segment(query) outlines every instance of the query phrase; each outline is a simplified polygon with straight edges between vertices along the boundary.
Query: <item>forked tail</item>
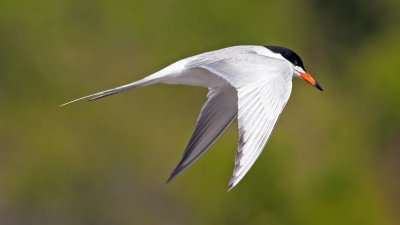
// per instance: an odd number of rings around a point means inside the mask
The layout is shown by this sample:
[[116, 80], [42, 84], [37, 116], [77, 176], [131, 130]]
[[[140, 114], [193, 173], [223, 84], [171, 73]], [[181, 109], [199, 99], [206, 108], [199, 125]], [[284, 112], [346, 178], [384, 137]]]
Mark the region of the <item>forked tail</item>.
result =
[[150, 76], [141, 80], [130, 83], [129, 84], [118, 87], [100, 92], [86, 96], [76, 99], [60, 105], [60, 107], [66, 106], [67, 105], [78, 101], [85, 100], [91, 101], [95, 100], [112, 95], [129, 90], [129, 89], [146, 86], [153, 84], [158, 82], [158, 79], [148, 79], [152, 77]]

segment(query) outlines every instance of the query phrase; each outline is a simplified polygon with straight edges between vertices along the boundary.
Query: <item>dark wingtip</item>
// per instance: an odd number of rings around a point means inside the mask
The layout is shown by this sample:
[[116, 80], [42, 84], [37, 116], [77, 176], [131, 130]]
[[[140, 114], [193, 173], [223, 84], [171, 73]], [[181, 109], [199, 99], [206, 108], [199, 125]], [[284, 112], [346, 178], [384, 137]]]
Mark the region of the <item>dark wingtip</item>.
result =
[[231, 192], [234, 187], [234, 186], [231, 182], [228, 186], [227, 193]]
[[180, 163], [172, 172], [166, 182], [166, 184], [167, 184], [176, 177], [176, 176], [181, 170], [182, 169]]
[[323, 91], [322, 87], [317, 83], [316, 82], [315, 87], [321, 91]]
[[172, 173], [166, 181], [165, 184], [167, 184], [171, 182], [175, 176], [175, 175], [177, 175]]
[[171, 175], [167, 180], [165, 183], [166, 184], [170, 183], [170, 182], [173, 178], [174, 176]]

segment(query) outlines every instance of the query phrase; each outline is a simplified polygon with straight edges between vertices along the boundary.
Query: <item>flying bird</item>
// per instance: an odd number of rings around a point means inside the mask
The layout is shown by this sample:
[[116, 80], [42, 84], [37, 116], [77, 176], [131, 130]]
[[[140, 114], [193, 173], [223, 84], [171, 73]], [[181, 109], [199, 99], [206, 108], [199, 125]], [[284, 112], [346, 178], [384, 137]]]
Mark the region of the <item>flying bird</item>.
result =
[[261, 46], [249, 45], [247, 46], [234, 46], [204, 53], [180, 60], [140, 80], [118, 87], [93, 94], [62, 104], [62, 106], [84, 99], [91, 101], [126, 91], [130, 89], [147, 86], [159, 83], [199, 86], [208, 88], [207, 100], [202, 108], [193, 133], [178, 165], [172, 172], [168, 180], [169, 181], [189, 167], [203, 155], [220, 137], [236, 118], [238, 122], [239, 141], [235, 159], [235, 164], [233, 174], [229, 182], [228, 190], [233, 189], [249, 170], [261, 153], [268, 140], [275, 125], [290, 96], [292, 85], [292, 77], [300, 78], [322, 91], [321, 87], [309, 73], [307, 73], [300, 57], [293, 51], [285, 47], [273, 46]]

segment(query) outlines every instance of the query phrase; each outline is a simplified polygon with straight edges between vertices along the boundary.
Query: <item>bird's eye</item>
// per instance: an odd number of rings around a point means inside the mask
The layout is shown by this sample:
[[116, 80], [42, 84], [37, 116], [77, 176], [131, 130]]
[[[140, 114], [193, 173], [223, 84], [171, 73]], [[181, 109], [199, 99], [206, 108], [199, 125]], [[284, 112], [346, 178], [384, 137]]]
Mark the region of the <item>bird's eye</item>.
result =
[[294, 60], [293, 63], [294, 65], [298, 65], [298, 61], [296, 60]]

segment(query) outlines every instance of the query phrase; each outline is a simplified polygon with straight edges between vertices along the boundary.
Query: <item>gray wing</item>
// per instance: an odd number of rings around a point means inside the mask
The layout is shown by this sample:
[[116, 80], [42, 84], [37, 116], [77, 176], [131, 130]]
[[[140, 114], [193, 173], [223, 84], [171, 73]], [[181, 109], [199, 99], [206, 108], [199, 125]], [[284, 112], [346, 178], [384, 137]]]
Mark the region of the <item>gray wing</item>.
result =
[[237, 116], [237, 93], [236, 89], [228, 85], [216, 88], [212, 88], [209, 90], [207, 102], [203, 105], [193, 134], [184, 152], [181, 160], [178, 165], [171, 174], [167, 182], [173, 179], [174, 177], [182, 172], [197, 160], [216, 142]]
[[244, 54], [242, 55], [237, 55], [236, 58], [214, 62], [210, 64], [200, 66], [203, 68], [226, 79], [232, 86], [236, 88], [238, 96], [238, 113], [239, 137], [239, 144], [236, 155], [234, 171], [229, 183], [229, 191], [244, 177], [261, 153], [270, 136], [275, 125], [291, 93], [291, 88], [292, 70], [290, 65], [283, 61], [252, 55]]
[[277, 76], [275, 79], [265, 82], [261, 82], [256, 85], [243, 87], [238, 90], [239, 99], [238, 106], [239, 140], [239, 144], [235, 159], [235, 167], [229, 183], [229, 190], [236, 186], [250, 169], [261, 153], [270, 136], [277, 121], [290, 95], [291, 89], [291, 83]]

